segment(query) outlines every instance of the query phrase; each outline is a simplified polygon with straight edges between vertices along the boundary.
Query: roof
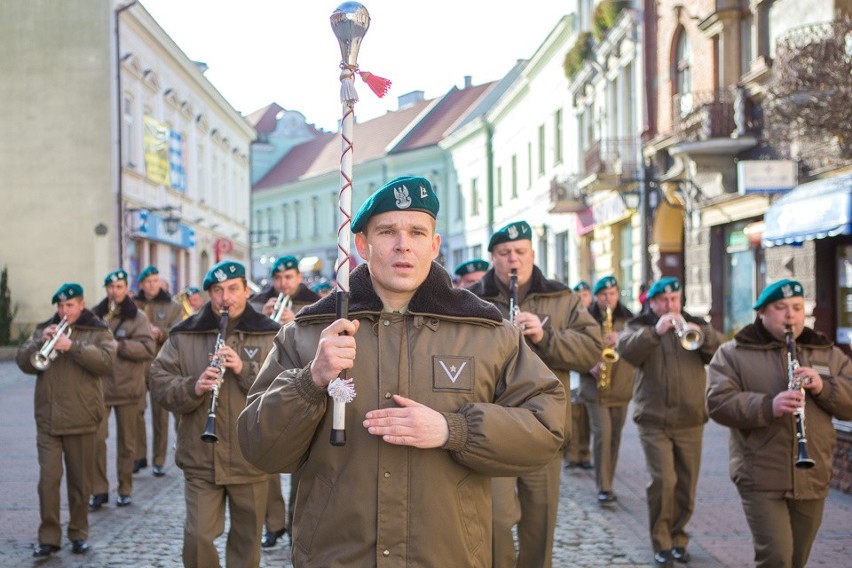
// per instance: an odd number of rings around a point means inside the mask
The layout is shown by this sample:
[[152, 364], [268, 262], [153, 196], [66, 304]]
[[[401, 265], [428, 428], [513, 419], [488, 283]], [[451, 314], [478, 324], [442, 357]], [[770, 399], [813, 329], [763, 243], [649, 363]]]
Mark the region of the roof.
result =
[[392, 149], [393, 154], [437, 144], [445, 137], [457, 122], [476, 106], [476, 102], [483, 96], [494, 83], [492, 82], [463, 89], [453, 87], [427, 115]]
[[273, 102], [269, 105], [247, 115], [244, 118], [249, 124], [253, 126], [258, 133], [266, 133], [273, 132], [276, 127], [276, 117], [284, 108]]

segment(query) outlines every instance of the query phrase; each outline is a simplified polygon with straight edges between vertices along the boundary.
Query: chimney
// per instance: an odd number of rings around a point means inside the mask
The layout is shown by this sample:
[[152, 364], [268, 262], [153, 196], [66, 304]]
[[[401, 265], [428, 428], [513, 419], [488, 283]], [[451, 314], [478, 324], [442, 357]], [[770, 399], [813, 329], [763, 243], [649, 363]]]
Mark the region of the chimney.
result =
[[424, 91], [417, 90], [409, 92], [398, 97], [398, 110], [403, 110], [414, 105], [415, 104], [424, 100]]
[[464, 78], [464, 89], [467, 89], [472, 87], [472, 76], [470, 75], [465, 75]]

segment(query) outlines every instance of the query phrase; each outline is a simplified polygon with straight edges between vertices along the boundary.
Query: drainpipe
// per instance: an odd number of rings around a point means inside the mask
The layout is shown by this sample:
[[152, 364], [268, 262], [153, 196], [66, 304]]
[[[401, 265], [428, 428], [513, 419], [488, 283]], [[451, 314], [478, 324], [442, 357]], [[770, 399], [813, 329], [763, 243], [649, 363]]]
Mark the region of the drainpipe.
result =
[[121, 57], [120, 44], [120, 14], [138, 3], [138, 0], [133, 0], [126, 5], [114, 10], [115, 53], [116, 117], [116, 166], [117, 210], [118, 214], [117, 225], [118, 253], [119, 267], [124, 267], [125, 257], [124, 227], [123, 191], [122, 136], [122, 124], [123, 120], [122, 111]]

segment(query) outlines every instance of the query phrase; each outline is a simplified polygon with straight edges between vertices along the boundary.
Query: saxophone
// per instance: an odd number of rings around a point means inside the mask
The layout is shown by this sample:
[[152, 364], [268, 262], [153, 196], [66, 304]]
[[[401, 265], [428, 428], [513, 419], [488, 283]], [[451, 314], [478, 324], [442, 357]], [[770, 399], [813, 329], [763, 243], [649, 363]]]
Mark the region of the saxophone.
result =
[[[608, 391], [610, 387], [610, 374], [612, 370], [612, 366], [620, 359], [620, 356], [614, 348], [606, 346], [602, 351], [600, 358], [599, 373], [597, 385], [599, 391]], [[605, 339], [612, 331], [613, 327], [611, 307], [607, 306], [606, 311], [606, 315], [602, 327], [602, 333]]]

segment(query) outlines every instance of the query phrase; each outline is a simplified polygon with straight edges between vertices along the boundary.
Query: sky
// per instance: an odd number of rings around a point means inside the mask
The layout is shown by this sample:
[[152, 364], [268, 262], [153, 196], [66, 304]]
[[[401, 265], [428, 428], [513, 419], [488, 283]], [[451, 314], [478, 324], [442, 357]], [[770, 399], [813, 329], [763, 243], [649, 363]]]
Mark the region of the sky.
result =
[[[341, 51], [328, 21], [340, 0], [141, 0], [142, 4], [190, 59], [207, 63], [209, 70], [204, 74], [237, 111], [246, 115], [275, 101], [286, 109], [302, 112], [309, 123], [334, 132], [341, 114], [339, 68]], [[407, 0], [363, 0], [372, 20], [358, 55], [359, 69], [392, 80], [391, 91], [379, 100], [359, 77], [355, 83], [360, 100], [355, 107], [356, 120], [363, 122], [397, 108], [397, 97], [412, 91], [423, 91], [427, 98], [439, 97], [454, 86], [463, 87], [465, 75], [470, 75], [474, 85], [502, 78], [519, 59], [529, 59], [575, 2], [571, 0], [433, 0], [418, 2]]]

